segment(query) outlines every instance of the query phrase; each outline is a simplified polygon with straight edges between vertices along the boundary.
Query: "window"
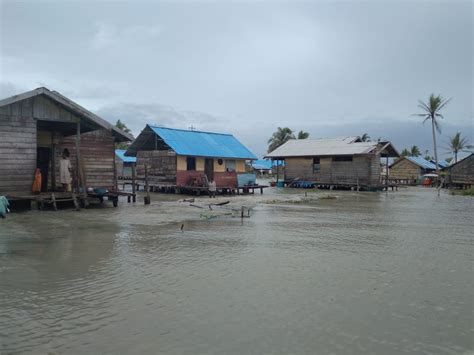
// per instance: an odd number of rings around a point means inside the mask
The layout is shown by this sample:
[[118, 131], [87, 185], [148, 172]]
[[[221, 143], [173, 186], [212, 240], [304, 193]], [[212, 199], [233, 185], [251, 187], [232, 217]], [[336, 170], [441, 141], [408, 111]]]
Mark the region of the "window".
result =
[[223, 159], [218, 159], [217, 161], [218, 165], [223, 165]]
[[187, 160], [187, 170], [190, 171], [195, 171], [196, 169], [196, 158], [194, 157], [187, 157], [186, 162]]
[[313, 173], [316, 173], [320, 172], [320, 158], [313, 158]]
[[236, 163], [235, 160], [226, 160], [225, 163], [225, 168], [227, 172], [235, 172], [236, 167]]
[[334, 158], [333, 156], [333, 161], [338, 162], [352, 162], [352, 156], [335, 156]]

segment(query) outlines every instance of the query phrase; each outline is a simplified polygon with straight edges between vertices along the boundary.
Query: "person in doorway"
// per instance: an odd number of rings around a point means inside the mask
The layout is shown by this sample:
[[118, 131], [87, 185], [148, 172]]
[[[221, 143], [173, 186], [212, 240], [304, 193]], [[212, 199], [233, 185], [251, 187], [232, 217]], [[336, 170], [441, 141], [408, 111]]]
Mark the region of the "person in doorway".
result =
[[62, 154], [61, 158], [59, 162], [60, 176], [60, 183], [62, 184], [64, 192], [70, 192], [71, 190], [71, 184], [72, 180], [71, 173], [72, 168], [71, 163], [69, 159], [70, 154], [67, 148], [65, 148], [62, 153]]
[[209, 197], [211, 198], [215, 198], [216, 196], [216, 189], [217, 191], [216, 184], [216, 183], [212, 178], [209, 183], [209, 188], [208, 186], [209, 193]]

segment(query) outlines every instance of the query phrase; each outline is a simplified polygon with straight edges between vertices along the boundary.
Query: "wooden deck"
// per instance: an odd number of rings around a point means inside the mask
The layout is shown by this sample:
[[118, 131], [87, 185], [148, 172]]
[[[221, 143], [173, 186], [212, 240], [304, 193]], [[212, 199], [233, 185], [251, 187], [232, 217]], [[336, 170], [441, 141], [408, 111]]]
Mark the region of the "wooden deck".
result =
[[[182, 194], [190, 194], [195, 195], [208, 194], [208, 187], [204, 186], [194, 186], [190, 185], [186, 186], [179, 186], [175, 184], [157, 183], [150, 182], [147, 189], [151, 192], [171, 193]], [[235, 187], [231, 186], [223, 187], [217, 187], [217, 194], [228, 195], [253, 194], [258, 190], [262, 195], [264, 189], [270, 187], [267, 185], [260, 185], [254, 185]], [[146, 191], [146, 182], [140, 180], [135, 182], [135, 187], [136, 191]], [[133, 186], [133, 182], [130, 180], [122, 180], [120, 183], [125, 191], [127, 185]]]
[[298, 181], [284, 181], [285, 187], [304, 188], [310, 188], [327, 189], [331, 190], [336, 189], [348, 190], [367, 191], [388, 191], [390, 188], [392, 191], [397, 190], [400, 184], [391, 183], [387, 184], [382, 183], [375, 185], [358, 184], [350, 183], [336, 183], [332, 182], [310, 181], [306, 181], [300, 180]]
[[7, 193], [6, 196], [10, 203], [13, 211], [16, 210], [32, 209], [32, 203], [35, 203], [39, 211], [50, 207], [55, 210], [57, 210], [61, 207], [73, 205], [77, 211], [82, 207], [86, 207], [91, 204], [101, 204], [110, 201], [114, 207], [118, 207], [119, 197], [123, 196], [127, 197], [127, 202], [136, 202], [136, 195], [132, 193], [117, 191], [109, 191], [104, 194], [101, 194], [93, 192], [88, 192], [87, 195], [70, 192], [45, 192], [38, 194], [27, 194]]

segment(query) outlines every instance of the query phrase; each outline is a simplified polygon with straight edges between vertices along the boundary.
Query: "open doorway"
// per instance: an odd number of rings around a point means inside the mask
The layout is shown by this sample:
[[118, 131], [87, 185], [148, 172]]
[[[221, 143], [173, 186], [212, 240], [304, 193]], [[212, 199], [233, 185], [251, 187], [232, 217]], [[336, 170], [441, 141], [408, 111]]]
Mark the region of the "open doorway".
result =
[[207, 178], [209, 181], [214, 179], [214, 159], [205, 158], [205, 174], [207, 177]]
[[48, 178], [50, 166], [51, 156], [51, 149], [46, 147], [37, 147], [37, 168], [39, 168], [41, 172], [41, 192], [47, 192], [48, 190]]

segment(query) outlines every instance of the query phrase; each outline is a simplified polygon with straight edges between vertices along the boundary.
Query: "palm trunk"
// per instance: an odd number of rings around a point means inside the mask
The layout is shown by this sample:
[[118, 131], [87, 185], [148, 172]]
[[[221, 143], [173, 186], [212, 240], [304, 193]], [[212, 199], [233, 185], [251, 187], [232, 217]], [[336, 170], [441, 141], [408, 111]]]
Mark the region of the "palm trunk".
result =
[[455, 163], [457, 163], [457, 158], [458, 152], [456, 151], [454, 152], [455, 158]]
[[[432, 130], [434, 149], [434, 154], [436, 167], [437, 181], [437, 186], [439, 189], [440, 180], [439, 167], [438, 163], [437, 148], [436, 139], [435, 124], [433, 116], [432, 119]], [[439, 195], [439, 190], [438, 188], [438, 197]]]

